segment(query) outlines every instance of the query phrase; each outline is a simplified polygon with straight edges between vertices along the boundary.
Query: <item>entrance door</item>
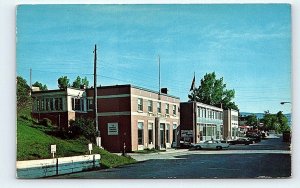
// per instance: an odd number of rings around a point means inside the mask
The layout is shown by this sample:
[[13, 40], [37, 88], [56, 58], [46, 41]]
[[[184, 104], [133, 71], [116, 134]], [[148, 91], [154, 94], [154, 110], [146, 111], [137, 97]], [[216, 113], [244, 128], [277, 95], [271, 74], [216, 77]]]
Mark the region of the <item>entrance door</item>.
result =
[[162, 123], [160, 125], [160, 146], [161, 148], [165, 148], [165, 125], [166, 124]]

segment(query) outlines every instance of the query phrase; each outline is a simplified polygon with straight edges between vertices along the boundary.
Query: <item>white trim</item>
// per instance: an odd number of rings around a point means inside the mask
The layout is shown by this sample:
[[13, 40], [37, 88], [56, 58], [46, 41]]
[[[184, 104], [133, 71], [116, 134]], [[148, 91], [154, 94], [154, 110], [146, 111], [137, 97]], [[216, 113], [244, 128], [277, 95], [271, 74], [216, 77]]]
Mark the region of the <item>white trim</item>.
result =
[[[119, 98], [130, 97], [130, 94], [119, 94], [117, 95], [111, 95], [97, 96], [97, 99], [104, 99], [115, 98]], [[93, 97], [87, 97], [87, 99], [93, 99]]]
[[124, 111], [122, 112], [107, 112], [97, 113], [97, 116], [116, 116], [127, 115], [131, 115], [130, 112], [131, 111]]
[[138, 123], [144, 123], [144, 120], [137, 120]]
[[147, 120], [149, 124], [150, 123], [155, 123], [155, 121], [153, 120]]
[[148, 100], [152, 100], [154, 102], [159, 102], [166, 103], [174, 105], [179, 105], [180, 103], [180, 101], [178, 101], [178, 103], [171, 102], [166, 100], [159, 100], [154, 98], [144, 97], [146, 96], [135, 95], [131, 95], [132, 97], [145, 99]]

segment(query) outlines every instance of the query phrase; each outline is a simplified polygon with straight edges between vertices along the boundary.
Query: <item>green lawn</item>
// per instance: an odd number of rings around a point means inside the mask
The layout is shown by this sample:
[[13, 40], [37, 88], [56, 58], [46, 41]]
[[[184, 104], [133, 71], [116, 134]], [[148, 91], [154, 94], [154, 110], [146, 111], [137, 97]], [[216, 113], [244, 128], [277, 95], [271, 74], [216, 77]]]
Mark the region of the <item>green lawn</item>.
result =
[[[50, 145], [55, 144], [57, 149], [56, 157], [61, 157], [74, 156], [78, 155], [89, 154], [88, 147], [89, 141], [82, 137], [75, 139], [62, 139], [59, 137], [52, 136], [49, 132], [53, 131], [55, 129], [52, 127], [48, 127], [40, 125], [33, 121], [30, 117], [30, 110], [24, 108], [24, 110], [19, 112], [17, 119], [17, 160], [25, 160], [42, 159], [51, 158], [52, 156], [50, 152]], [[92, 154], [101, 154], [101, 159], [102, 167], [109, 168], [132, 163], [137, 162], [130, 157], [125, 157], [116, 155], [108, 152], [108, 151], [98, 148], [94, 144]]]

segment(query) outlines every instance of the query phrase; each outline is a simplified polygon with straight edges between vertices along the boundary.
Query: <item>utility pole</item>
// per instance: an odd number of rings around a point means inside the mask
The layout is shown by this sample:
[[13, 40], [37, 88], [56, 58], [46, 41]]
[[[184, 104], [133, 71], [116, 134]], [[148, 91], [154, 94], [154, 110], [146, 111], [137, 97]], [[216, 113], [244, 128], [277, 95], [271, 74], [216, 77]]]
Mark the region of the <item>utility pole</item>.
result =
[[160, 83], [160, 56], [158, 54], [158, 58], [159, 70], [159, 101], [160, 99], [161, 90]]
[[94, 110], [95, 124], [95, 128], [97, 133], [96, 140], [97, 146], [101, 147], [101, 141], [100, 132], [98, 128], [98, 124], [97, 107], [97, 47], [95, 43], [94, 54]]
[[30, 95], [31, 97], [32, 89], [32, 69], [30, 67]]

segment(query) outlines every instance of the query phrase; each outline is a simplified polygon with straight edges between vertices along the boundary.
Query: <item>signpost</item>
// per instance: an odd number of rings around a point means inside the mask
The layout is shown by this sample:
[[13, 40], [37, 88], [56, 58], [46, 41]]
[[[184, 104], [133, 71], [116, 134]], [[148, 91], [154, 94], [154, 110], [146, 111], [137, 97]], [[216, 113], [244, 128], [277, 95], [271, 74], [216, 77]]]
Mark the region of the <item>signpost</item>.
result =
[[89, 152], [91, 156], [92, 147], [92, 143], [89, 143], [88, 146]]
[[56, 149], [56, 145], [51, 145], [51, 151], [53, 158], [55, 157]]

